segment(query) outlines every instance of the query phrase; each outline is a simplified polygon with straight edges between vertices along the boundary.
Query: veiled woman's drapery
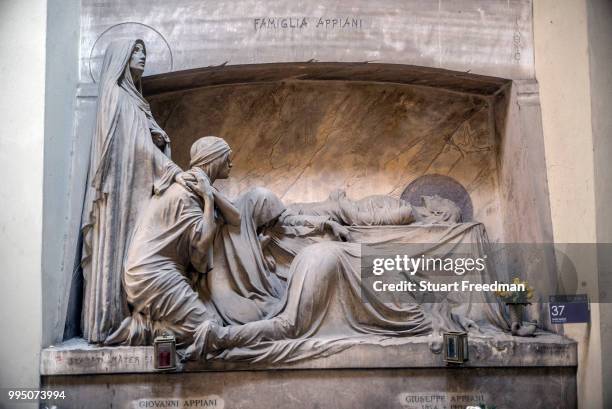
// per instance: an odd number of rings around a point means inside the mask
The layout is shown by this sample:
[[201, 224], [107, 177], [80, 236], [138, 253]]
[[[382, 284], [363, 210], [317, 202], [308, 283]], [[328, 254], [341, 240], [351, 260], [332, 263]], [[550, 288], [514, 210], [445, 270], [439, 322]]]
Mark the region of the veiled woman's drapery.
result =
[[[404, 294], [403, 298], [392, 301], [383, 299], [371, 289], [362, 285], [361, 268], [361, 244], [333, 242], [317, 235], [305, 237], [302, 226], [281, 229], [272, 242], [284, 252], [297, 255], [293, 260], [283, 266], [288, 282], [284, 296], [265, 319], [240, 325], [218, 326], [210, 322], [205, 334], [207, 349], [213, 351], [207, 358], [249, 362], [284, 363], [333, 354], [357, 344], [369, 344], [402, 343], [400, 339], [429, 334], [439, 335], [447, 330], [473, 330], [482, 334], [498, 332], [507, 327], [496, 303], [481, 293], [465, 292], [454, 294], [436, 303], [409, 302], [410, 293]], [[469, 248], [474, 256], [481, 256], [487, 243], [483, 225], [476, 223], [462, 223], [451, 225], [350, 227], [351, 233], [357, 242], [370, 245], [426, 243], [414, 256], [425, 254], [435, 257], [445, 257], [460, 248]], [[484, 275], [476, 274], [470, 278], [475, 282], [492, 282], [485, 270]], [[297, 235], [292, 235], [290, 230], [296, 230]]]
[[123, 40], [111, 43], [106, 51], [100, 79], [96, 126], [92, 142], [86, 194], [81, 225], [83, 237], [83, 247], [81, 259], [84, 281], [82, 323], [83, 337], [90, 342], [103, 342], [128, 314], [128, 309], [121, 283], [125, 254], [138, 215], [147, 204], [156, 189], [166, 188], [181, 170], [168, 158], [170, 145], [166, 144], [166, 152], [162, 152], [152, 141], [152, 132], [164, 134], [153, 118], [149, 107], [134, 83], [129, 66], [129, 62], [135, 45], [139, 40]]
[[[339, 351], [351, 345], [349, 339], [360, 344], [362, 336], [412, 336], [428, 334], [431, 330], [431, 322], [419, 304], [413, 303], [401, 305], [381, 302], [375, 297], [368, 297], [367, 303], [362, 296], [360, 269], [360, 245], [353, 243], [321, 242], [305, 247], [296, 257], [291, 265], [290, 277], [285, 295], [277, 307], [280, 311], [274, 317], [241, 325], [219, 326], [213, 325], [208, 336], [207, 347], [213, 350], [223, 350], [216, 356], [221, 359], [271, 362], [288, 362]], [[305, 342], [309, 346], [303, 349]]]
[[[242, 324], [275, 316], [281, 308], [287, 285], [286, 272], [295, 254], [287, 252], [264, 255], [260, 242], [257, 229], [280, 217], [281, 224], [298, 226], [291, 230], [293, 235], [324, 235], [324, 222], [330, 220], [350, 224], [362, 223], [381, 224], [408, 223], [410, 219], [410, 206], [396, 199], [380, 196], [374, 196], [358, 201], [349, 201], [341, 191], [334, 192], [327, 201], [319, 203], [298, 203], [285, 208], [281, 200], [270, 191], [264, 188], [254, 188], [247, 192], [237, 200], [235, 204], [243, 217], [239, 228], [235, 226], [223, 226], [215, 242], [215, 254], [219, 255], [215, 263], [215, 267], [207, 277], [207, 289], [205, 286], [203, 297], [211, 297], [219, 313], [227, 324]], [[271, 258], [275, 260], [273, 269], [268, 262]], [[300, 243], [309, 242], [306, 237]]]
[[285, 209], [283, 203], [269, 190], [262, 188], [255, 188], [246, 192], [237, 199], [235, 203], [241, 214], [241, 226], [222, 225], [215, 241], [215, 266], [207, 276], [207, 283], [203, 282], [204, 298], [210, 297], [226, 323], [241, 324], [265, 318], [275, 312], [285, 292], [286, 282], [269, 269], [262, 250], [257, 229], [277, 218]]

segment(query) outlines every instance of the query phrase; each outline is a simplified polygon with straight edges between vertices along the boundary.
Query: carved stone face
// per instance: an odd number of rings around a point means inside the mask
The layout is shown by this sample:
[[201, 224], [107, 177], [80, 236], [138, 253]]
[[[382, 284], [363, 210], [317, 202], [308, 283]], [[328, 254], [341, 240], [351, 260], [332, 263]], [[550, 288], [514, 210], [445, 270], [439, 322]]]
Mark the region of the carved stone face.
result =
[[141, 72], [144, 71], [146, 60], [146, 53], [143, 44], [139, 42], [137, 42], [133, 50], [129, 64], [130, 69], [133, 71], [137, 71]]
[[230, 149], [230, 151], [220, 168], [218, 174], [217, 178], [220, 179], [224, 179], [228, 178], [231, 171], [232, 165], [233, 167], [232, 160], [232, 152]]

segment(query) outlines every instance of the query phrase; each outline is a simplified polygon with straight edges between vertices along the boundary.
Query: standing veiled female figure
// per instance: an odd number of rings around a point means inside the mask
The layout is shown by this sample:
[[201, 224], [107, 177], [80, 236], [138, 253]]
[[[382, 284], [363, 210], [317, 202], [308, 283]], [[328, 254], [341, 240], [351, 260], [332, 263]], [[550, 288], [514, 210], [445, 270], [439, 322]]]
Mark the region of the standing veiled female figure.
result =
[[144, 69], [146, 50], [142, 40], [119, 40], [111, 43], [105, 53], [100, 79], [96, 126], [92, 142], [87, 187], [81, 226], [83, 237], [83, 246], [81, 260], [84, 282], [82, 321], [83, 336], [90, 342], [103, 342], [110, 333], [119, 327], [120, 323], [129, 313], [121, 282], [125, 255], [138, 215], [145, 207], [155, 192], [167, 188], [182, 170], [169, 159], [169, 138], [153, 118], [149, 105], [140, 92], [140, 78]]

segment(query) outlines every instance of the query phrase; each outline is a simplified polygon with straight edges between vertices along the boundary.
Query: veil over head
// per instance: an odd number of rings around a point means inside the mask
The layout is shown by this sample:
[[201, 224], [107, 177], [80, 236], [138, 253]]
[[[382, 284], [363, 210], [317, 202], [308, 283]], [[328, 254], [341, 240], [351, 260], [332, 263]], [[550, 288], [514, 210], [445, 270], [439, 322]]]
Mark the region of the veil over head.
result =
[[[141, 82], [134, 83], [129, 66], [130, 60], [136, 44], [141, 44], [146, 49], [144, 42], [140, 39], [114, 40], [110, 43], [105, 53], [100, 78], [98, 94], [97, 119], [96, 128], [93, 143], [97, 145], [96, 151], [102, 152], [100, 156], [91, 158], [90, 168], [94, 171], [91, 181], [93, 187], [97, 190], [102, 190], [110, 160], [109, 155], [110, 147], [113, 142], [118, 119], [119, 99], [126, 94], [139, 109], [146, 115], [150, 131], [166, 135], [154, 119], [148, 103], [141, 94]], [[165, 153], [169, 157], [169, 138], [165, 142], [168, 149]]]
[[[203, 175], [210, 180], [213, 175], [216, 175], [219, 169], [223, 165], [223, 161], [217, 161], [217, 159], [224, 158], [232, 150], [227, 143], [221, 138], [213, 136], [206, 136], [197, 140], [191, 145], [190, 154], [191, 158], [189, 168], [191, 168], [183, 173], [191, 174], [196, 177]], [[159, 194], [163, 193], [167, 187], [156, 192]]]
[[207, 136], [201, 138], [194, 142], [190, 150], [190, 167], [203, 166], [208, 164], [230, 152], [230, 147], [224, 139], [214, 136]]
[[247, 219], [248, 224], [256, 229], [263, 226], [278, 217], [285, 210], [285, 206], [281, 200], [271, 191], [265, 188], [260, 187], [256, 187], [251, 189], [244, 194], [236, 201], [236, 205], [242, 214], [252, 215], [252, 223]]

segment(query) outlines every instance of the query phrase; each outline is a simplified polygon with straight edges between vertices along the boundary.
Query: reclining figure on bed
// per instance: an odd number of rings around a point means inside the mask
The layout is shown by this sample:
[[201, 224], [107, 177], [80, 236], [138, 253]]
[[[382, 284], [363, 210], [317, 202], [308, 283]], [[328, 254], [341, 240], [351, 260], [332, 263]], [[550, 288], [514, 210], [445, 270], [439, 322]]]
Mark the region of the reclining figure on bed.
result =
[[423, 206], [412, 206], [404, 200], [385, 195], [371, 195], [356, 201], [348, 199], [344, 190], [339, 189], [332, 192], [327, 200], [320, 202], [296, 203], [288, 205], [286, 211], [281, 215], [280, 222], [286, 225], [301, 225], [308, 223], [314, 226], [328, 221], [332, 221], [344, 226], [371, 226], [421, 224], [454, 224], [461, 221], [460, 209], [451, 201], [437, 196], [423, 196]]

